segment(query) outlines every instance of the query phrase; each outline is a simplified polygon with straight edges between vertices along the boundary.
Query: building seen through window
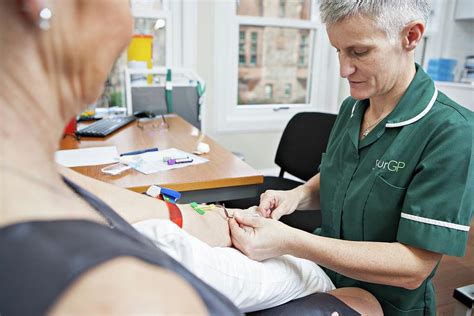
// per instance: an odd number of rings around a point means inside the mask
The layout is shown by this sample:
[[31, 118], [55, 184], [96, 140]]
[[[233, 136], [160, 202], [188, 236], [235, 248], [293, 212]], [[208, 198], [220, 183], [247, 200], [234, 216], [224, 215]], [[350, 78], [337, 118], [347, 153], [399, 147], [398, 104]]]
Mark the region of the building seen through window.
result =
[[281, 17], [285, 17], [285, 8], [286, 0], [280, 0], [280, 6], [279, 10], [280, 8], [279, 15]]
[[307, 36], [306, 34], [301, 34], [300, 41], [299, 49], [298, 66], [305, 66], [307, 65], [306, 60], [307, 62], [308, 45], [308, 41]]
[[246, 33], [244, 31], [240, 31], [239, 34], [239, 65], [245, 65], [246, 63], [246, 59], [245, 42], [245, 37]]
[[[262, 22], [255, 25], [248, 23], [239, 24], [238, 56], [239, 60], [238, 81], [238, 105], [270, 104], [306, 104], [308, 99], [308, 91], [307, 86], [309, 73], [310, 45], [314, 33], [311, 29], [281, 26], [264, 26]], [[254, 19], [277, 18], [283, 21], [287, 19], [296, 20], [310, 20], [310, 0], [240, 0], [237, 9], [237, 15], [244, 17], [250, 17]]]
[[265, 87], [265, 95], [267, 99], [269, 99], [273, 98], [273, 85], [271, 84], [266, 84]]
[[285, 85], [285, 89], [284, 91], [285, 97], [290, 98], [291, 98], [291, 85], [292, 84], [288, 83], [286, 84]]

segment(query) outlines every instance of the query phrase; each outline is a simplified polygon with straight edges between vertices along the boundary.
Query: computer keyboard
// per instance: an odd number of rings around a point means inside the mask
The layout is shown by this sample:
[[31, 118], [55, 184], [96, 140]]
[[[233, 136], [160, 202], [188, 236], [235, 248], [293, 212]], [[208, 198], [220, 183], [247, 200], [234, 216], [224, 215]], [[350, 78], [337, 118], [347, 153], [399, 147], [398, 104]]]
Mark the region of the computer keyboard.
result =
[[126, 116], [124, 117], [114, 117], [104, 118], [98, 121], [93, 123], [82, 129], [77, 131], [76, 134], [77, 136], [86, 137], [104, 137], [110, 134], [124, 126], [136, 120], [135, 116]]

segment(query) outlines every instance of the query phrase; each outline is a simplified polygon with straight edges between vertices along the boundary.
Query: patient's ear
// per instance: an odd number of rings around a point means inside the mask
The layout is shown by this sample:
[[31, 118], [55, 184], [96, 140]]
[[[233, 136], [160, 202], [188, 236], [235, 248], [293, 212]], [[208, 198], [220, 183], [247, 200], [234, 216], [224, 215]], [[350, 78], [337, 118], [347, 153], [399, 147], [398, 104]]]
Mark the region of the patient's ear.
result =
[[24, 18], [27, 24], [31, 25], [33, 27], [38, 28], [40, 24], [40, 13], [43, 9], [48, 8], [46, 0], [16, 0], [17, 7], [21, 14]]

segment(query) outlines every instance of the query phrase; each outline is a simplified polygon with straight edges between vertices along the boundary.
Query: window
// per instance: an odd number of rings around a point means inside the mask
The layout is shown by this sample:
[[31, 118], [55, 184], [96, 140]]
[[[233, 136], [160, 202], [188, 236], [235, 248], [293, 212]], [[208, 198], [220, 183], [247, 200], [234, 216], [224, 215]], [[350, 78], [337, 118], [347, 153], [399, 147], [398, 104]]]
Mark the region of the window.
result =
[[[144, 34], [152, 36], [152, 67], [162, 67], [170, 65], [177, 67], [187, 67], [196, 64], [196, 48], [194, 38], [196, 38], [197, 4], [190, 2], [167, 0], [131, 0], [131, 10], [133, 18], [133, 34]], [[124, 49], [124, 51], [118, 59], [109, 75], [102, 99], [108, 100], [108, 106], [126, 106], [126, 102], [124, 82], [124, 76], [125, 68], [129, 67], [127, 49]]]
[[[216, 58], [216, 94], [214, 102], [218, 104], [216, 132], [243, 131], [280, 131], [286, 124], [291, 116], [302, 111], [314, 111], [325, 109], [329, 99], [331, 104], [337, 103], [339, 84], [337, 57], [332, 50], [315, 8], [316, 0], [294, 0], [290, 1], [262, 0], [240, 0], [235, 2], [227, 1], [216, 2], [215, 25], [223, 26], [215, 29], [216, 46], [214, 50]], [[284, 18], [280, 15], [284, 7]]]
[[245, 41], [245, 33], [244, 31], [240, 31], [239, 34], [239, 63], [240, 65], [244, 65], [246, 64], [246, 60]]
[[285, 17], [285, 0], [280, 0], [279, 9], [279, 16], [281, 17]]
[[285, 84], [284, 94], [286, 98], [291, 98], [291, 83], [286, 83], [288, 84]]
[[254, 66], [257, 64], [257, 55], [258, 35], [256, 32], [252, 32], [251, 35], [250, 57], [250, 63], [253, 67]]
[[265, 95], [267, 99], [272, 99], [273, 97], [273, 85], [271, 84], [266, 84], [264, 89]]
[[306, 34], [301, 34], [300, 39], [298, 63], [298, 66], [306, 66], [307, 64], [307, 55], [308, 45], [307, 40], [308, 35]]
[[[311, 80], [310, 75], [308, 58], [310, 41], [314, 33], [314, 24], [303, 20], [311, 15], [309, 1], [303, 0], [296, 0], [286, 7], [286, 0], [277, 1], [263, 1], [262, 10], [254, 12], [262, 15], [258, 17], [238, 16], [239, 26], [239, 60], [238, 83], [238, 105], [291, 104], [309, 104], [309, 95], [308, 84]], [[265, 83], [270, 82], [289, 82], [294, 89], [288, 95], [281, 89], [279, 93], [272, 93], [270, 98]], [[238, 9], [238, 13], [250, 14], [259, 1], [241, 0]], [[249, 44], [249, 54], [247, 58], [242, 54], [246, 45], [241, 34], [246, 32], [250, 35]], [[284, 16], [286, 18], [271, 18], [279, 13], [280, 17]], [[242, 61], [248, 60], [248, 64]], [[299, 69], [303, 67], [307, 69]]]
[[[133, 34], [137, 36], [145, 35], [150, 39], [152, 63], [146, 66], [155, 67], [165, 66], [167, 62], [171, 59], [171, 40], [170, 29], [172, 13], [167, 2], [165, 3], [161, 0], [156, 0], [147, 2], [132, 0], [131, 5], [133, 20]], [[103, 94], [99, 100], [97, 106], [126, 106], [126, 102], [123, 78], [125, 68], [134, 66], [129, 61], [127, 49], [125, 49], [114, 65], [108, 77]]]
[[153, 44], [152, 50], [153, 66], [166, 66], [166, 50], [167, 26], [167, 22], [165, 18], [159, 17], [155, 18], [147, 17], [143, 17], [134, 17], [134, 29], [133, 34], [147, 35], [151, 35]]

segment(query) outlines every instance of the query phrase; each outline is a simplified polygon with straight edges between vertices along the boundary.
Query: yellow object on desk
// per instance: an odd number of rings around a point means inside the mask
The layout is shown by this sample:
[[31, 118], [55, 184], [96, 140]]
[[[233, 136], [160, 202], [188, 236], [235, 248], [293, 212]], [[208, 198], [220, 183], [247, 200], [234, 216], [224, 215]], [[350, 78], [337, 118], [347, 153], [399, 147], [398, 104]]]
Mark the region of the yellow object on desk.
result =
[[[138, 34], [132, 36], [132, 39], [128, 47], [127, 52], [127, 61], [143, 61], [147, 63], [147, 68], [151, 69], [153, 65], [153, 35], [148, 35]], [[148, 84], [152, 84], [152, 75], [148, 75], [147, 80]]]

